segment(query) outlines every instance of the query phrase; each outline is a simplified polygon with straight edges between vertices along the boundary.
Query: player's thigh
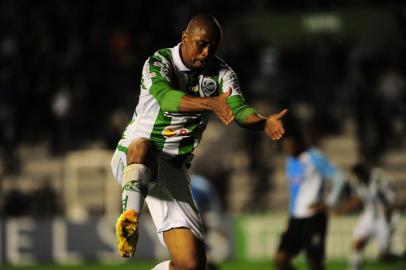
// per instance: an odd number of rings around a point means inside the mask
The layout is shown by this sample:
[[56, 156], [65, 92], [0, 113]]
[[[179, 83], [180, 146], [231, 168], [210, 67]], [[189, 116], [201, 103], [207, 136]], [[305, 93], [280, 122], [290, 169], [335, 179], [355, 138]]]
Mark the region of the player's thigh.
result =
[[[282, 233], [279, 245], [276, 253], [280, 255], [275, 256], [275, 259], [285, 260], [285, 258], [289, 257], [294, 257], [299, 253], [303, 246], [303, 220], [290, 218], [288, 222], [288, 227], [286, 231]], [[289, 256], [285, 256], [286, 253]]]
[[170, 254], [172, 263], [175, 267], [175, 269], [205, 269], [206, 261], [205, 245], [201, 240], [197, 238], [195, 234], [188, 228], [174, 228], [164, 232], [163, 233], [164, 240]]
[[189, 228], [203, 243], [204, 239], [204, 233], [202, 220], [199, 212], [193, 199], [190, 184], [190, 179], [185, 171], [172, 165], [172, 164], [158, 157], [158, 181], [150, 185], [149, 195], [147, 196], [146, 201], [158, 233], [161, 243], [166, 246], [163, 240], [162, 232], [178, 227]]
[[149, 139], [143, 138], [137, 138], [133, 140], [132, 140], [130, 144], [128, 145], [127, 156], [127, 164], [137, 163], [140, 164], [144, 164], [151, 168], [156, 165], [156, 156], [157, 152], [154, 143], [152, 143]]
[[126, 153], [123, 151], [119, 149], [116, 149], [112, 157], [111, 163], [111, 167], [113, 175], [117, 182], [118, 182], [121, 186], [125, 168], [127, 165]]
[[353, 234], [353, 241], [352, 245], [354, 250], [359, 250], [363, 249], [366, 244], [371, 237], [375, 234], [375, 221], [371, 214], [362, 214], [357, 224], [354, 229]]
[[325, 253], [325, 243], [327, 228], [327, 214], [318, 214], [307, 221], [305, 227], [305, 236], [306, 234], [305, 244], [306, 254], [308, 258], [309, 262], [313, 262], [317, 266], [316, 269], [322, 269], [319, 267], [324, 259]]
[[151, 177], [153, 180], [156, 176], [156, 169], [157, 164], [156, 157], [156, 151], [154, 145], [148, 140], [144, 138], [133, 138], [129, 139], [121, 139], [118, 144], [117, 148], [114, 153], [111, 162], [111, 167], [113, 175], [117, 182], [121, 185], [125, 169], [127, 164], [134, 163], [139, 163], [147, 165], [151, 170]]
[[383, 254], [389, 252], [390, 244], [393, 232], [393, 228], [392, 227], [387, 221], [382, 218], [376, 221], [376, 229], [374, 237], [375, 237], [378, 243], [379, 251], [380, 254]]

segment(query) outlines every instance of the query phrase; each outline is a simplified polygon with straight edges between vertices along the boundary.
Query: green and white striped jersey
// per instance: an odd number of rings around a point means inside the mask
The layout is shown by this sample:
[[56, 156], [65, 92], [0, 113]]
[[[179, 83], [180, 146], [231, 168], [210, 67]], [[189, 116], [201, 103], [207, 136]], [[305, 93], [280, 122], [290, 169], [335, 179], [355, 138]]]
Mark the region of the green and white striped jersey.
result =
[[141, 138], [146, 138], [152, 141], [158, 149], [171, 155], [181, 155], [190, 153], [195, 149], [202, 138], [202, 134], [206, 127], [210, 111], [188, 112], [179, 112], [181, 96], [187, 95], [205, 97], [218, 96], [231, 87], [232, 92], [227, 101], [235, 116], [237, 124], [243, 124], [248, 115], [255, 113], [254, 109], [246, 105], [241, 93], [237, 77], [233, 70], [223, 61], [216, 56], [201, 73], [196, 73], [185, 66], [180, 57], [180, 43], [177, 46], [160, 50], [146, 60], [143, 68], [139, 101], [132, 119], [123, 134], [123, 140]]
[[383, 170], [376, 167], [372, 169], [368, 184], [359, 183], [354, 186], [358, 197], [362, 200], [364, 207], [364, 213], [367, 212], [374, 216], [384, 216], [386, 212], [396, 200], [396, 191], [392, 185], [392, 181], [390, 176]]

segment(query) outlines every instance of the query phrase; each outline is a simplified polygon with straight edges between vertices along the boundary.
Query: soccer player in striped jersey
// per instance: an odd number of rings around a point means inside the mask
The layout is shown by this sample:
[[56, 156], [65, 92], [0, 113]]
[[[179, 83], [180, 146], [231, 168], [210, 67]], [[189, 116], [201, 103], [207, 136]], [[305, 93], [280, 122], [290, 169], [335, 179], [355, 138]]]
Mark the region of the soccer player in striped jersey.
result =
[[[288, 134], [284, 139], [282, 143], [284, 151], [287, 155], [286, 160], [286, 177], [288, 181], [290, 197], [289, 218], [287, 230], [282, 234], [279, 246], [274, 257], [274, 263], [278, 270], [290, 270], [294, 268], [290, 261], [303, 249], [306, 253], [306, 258], [310, 269], [315, 270], [324, 269], [325, 241], [328, 217], [327, 214], [328, 208], [335, 206], [340, 195], [345, 182], [343, 175], [335, 166], [331, 164], [320, 150], [307, 144], [303, 133], [298, 130], [294, 131], [288, 129]], [[326, 187], [326, 180], [331, 180], [331, 188], [325, 199], [323, 192]]]
[[141, 209], [145, 199], [157, 230], [158, 236], [162, 244], [168, 248], [172, 260], [158, 264], [154, 269], [204, 269], [206, 262], [203, 228], [201, 218], [192, 196], [189, 177], [186, 169], [192, 158], [192, 152], [198, 144], [206, 127], [209, 114], [214, 113], [226, 126], [234, 121], [239, 125], [249, 129], [263, 131], [273, 140], [279, 140], [284, 134], [281, 118], [287, 113], [286, 109], [276, 114], [266, 117], [260, 115], [246, 103], [241, 93], [237, 77], [232, 68], [215, 55], [222, 38], [222, 27], [212, 15], [201, 14], [193, 17], [182, 35], [181, 42], [172, 48], [162, 49], [147, 59], [143, 68], [139, 101], [132, 120], [126, 129], [112, 158], [112, 168], [114, 176], [123, 189], [122, 198], [123, 212], [117, 220], [116, 227], [119, 254], [124, 257], [132, 257], [135, 251], [138, 235], [138, 226]]
[[397, 209], [399, 204], [394, 187], [392, 185], [391, 177], [382, 169], [376, 167], [372, 167], [366, 164], [361, 163], [353, 166], [352, 171], [355, 178], [352, 187], [355, 194], [334, 211], [338, 214], [342, 214], [360, 206], [363, 205], [363, 210], [353, 233], [353, 239], [352, 250], [350, 258], [350, 269], [357, 270], [361, 269], [363, 264], [363, 251], [369, 240], [374, 239], [377, 241], [379, 249], [379, 259], [382, 261], [389, 261], [397, 258], [390, 251], [390, 245], [395, 227], [399, 218]]

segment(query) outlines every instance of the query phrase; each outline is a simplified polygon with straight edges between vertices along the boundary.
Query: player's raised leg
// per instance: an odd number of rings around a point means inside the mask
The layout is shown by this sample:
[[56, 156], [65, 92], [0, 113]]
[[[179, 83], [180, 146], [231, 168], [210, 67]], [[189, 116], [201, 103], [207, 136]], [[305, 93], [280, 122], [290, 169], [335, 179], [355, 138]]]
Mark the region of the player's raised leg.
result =
[[353, 241], [352, 248], [352, 253], [350, 259], [350, 269], [353, 270], [358, 270], [362, 269], [362, 268], [364, 261], [363, 251], [366, 245], [367, 241], [367, 239], [362, 238], [358, 238]]
[[118, 252], [123, 257], [132, 257], [135, 251], [138, 238], [138, 226], [140, 214], [143, 206], [144, 201], [147, 195], [148, 186], [151, 176], [151, 171], [154, 165], [154, 157], [155, 149], [153, 145], [150, 141], [143, 139], [137, 139], [130, 144], [126, 153], [127, 165], [124, 170], [124, 173], [122, 181], [122, 210], [123, 212], [118, 219], [116, 225], [116, 233], [118, 241]]
[[[195, 236], [191, 230], [187, 228], [173, 228], [163, 233], [165, 243], [169, 251], [171, 258], [170, 264], [168, 269], [173, 270], [204, 270], [206, 266], [206, 257], [205, 246], [203, 242]], [[165, 270], [163, 268], [158, 270]]]

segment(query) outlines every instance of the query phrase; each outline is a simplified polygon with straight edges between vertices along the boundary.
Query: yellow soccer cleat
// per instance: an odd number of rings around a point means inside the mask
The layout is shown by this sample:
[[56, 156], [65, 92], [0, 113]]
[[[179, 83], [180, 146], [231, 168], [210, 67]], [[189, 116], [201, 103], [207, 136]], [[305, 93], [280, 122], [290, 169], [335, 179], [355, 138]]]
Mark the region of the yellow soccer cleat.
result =
[[116, 234], [118, 242], [118, 251], [119, 255], [126, 258], [130, 258], [134, 255], [138, 238], [138, 213], [134, 210], [131, 209], [124, 212], [120, 215], [117, 221], [116, 226]]

